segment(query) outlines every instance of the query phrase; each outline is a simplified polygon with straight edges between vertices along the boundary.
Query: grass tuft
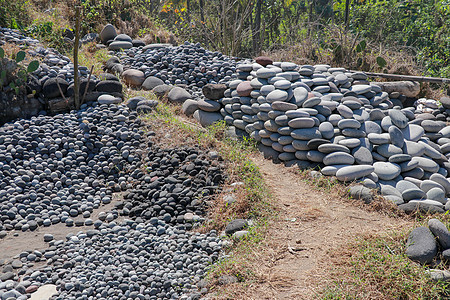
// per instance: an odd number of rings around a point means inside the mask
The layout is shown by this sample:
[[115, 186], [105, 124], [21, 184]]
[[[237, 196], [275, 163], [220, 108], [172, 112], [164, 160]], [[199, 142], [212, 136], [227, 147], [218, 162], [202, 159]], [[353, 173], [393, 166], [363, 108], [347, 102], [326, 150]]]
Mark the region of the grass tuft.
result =
[[374, 234], [364, 236], [344, 248], [336, 249], [329, 252], [331, 258], [339, 268], [331, 271], [330, 277], [334, 278], [317, 296], [323, 299], [448, 299], [450, 293], [448, 289], [449, 283], [431, 281], [426, 272], [426, 268], [408, 259], [404, 253], [408, 231], [390, 231], [380, 235]]

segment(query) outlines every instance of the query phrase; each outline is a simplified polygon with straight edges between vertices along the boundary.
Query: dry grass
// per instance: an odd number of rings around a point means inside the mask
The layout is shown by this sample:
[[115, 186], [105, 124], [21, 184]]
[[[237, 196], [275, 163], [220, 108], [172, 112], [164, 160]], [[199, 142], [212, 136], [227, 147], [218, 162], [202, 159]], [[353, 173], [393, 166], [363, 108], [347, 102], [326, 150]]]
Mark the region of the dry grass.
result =
[[404, 254], [408, 231], [397, 231], [378, 234], [368, 234], [361, 237], [356, 242], [351, 242], [345, 247], [329, 250], [329, 257], [337, 268], [331, 271], [329, 283], [318, 295], [321, 299], [448, 299], [447, 283], [439, 282], [432, 282], [426, 274], [425, 268], [407, 258]]

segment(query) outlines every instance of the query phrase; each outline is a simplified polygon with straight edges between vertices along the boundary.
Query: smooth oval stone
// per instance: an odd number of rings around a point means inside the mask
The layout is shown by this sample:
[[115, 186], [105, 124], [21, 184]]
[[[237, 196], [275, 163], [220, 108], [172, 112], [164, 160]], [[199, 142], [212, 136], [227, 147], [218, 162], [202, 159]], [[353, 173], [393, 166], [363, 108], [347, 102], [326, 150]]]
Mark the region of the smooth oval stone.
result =
[[390, 138], [391, 143], [396, 146], [400, 148], [402, 148], [404, 144], [404, 137], [402, 131], [398, 128], [394, 126], [391, 126], [388, 131]]
[[276, 77], [272, 77], [268, 79], [268, 83], [272, 85], [276, 83], [278, 81], [283, 81], [286, 79], [282, 77], [274, 76]]
[[308, 96], [308, 91], [306, 88], [302, 87], [298, 87], [293, 90], [294, 97], [294, 101], [297, 106], [302, 106], [305, 101], [307, 100]]
[[323, 159], [323, 163], [326, 165], [337, 165], [342, 164], [349, 165], [353, 165], [355, 161], [354, 157], [350, 154], [345, 152], [336, 152], [326, 155]]
[[420, 189], [424, 191], [426, 193], [430, 190], [434, 188], [438, 188], [442, 190], [444, 193], [444, 189], [445, 190], [443, 186], [436, 182], [431, 180], [423, 180], [420, 185]]
[[273, 149], [279, 152], [282, 152], [283, 150], [283, 146], [277, 142], [273, 142], [271, 146], [272, 146]]
[[392, 126], [393, 126], [391, 119], [389, 116], [385, 116], [381, 121], [381, 126], [384, 131], [388, 132], [389, 128]]
[[277, 131], [280, 126], [273, 120], [266, 120], [264, 124], [264, 128], [272, 132], [277, 132]]
[[272, 103], [272, 109], [275, 110], [284, 111], [288, 111], [297, 109], [297, 105], [290, 103], [280, 101], [276, 101]]
[[378, 108], [376, 109], [372, 109], [369, 114], [370, 116], [370, 120], [373, 121], [382, 120], [385, 116], [385, 115], [382, 110]]
[[358, 121], [354, 119], [343, 119], [338, 122], [338, 127], [341, 129], [349, 128], [358, 129], [361, 127], [361, 123]]
[[237, 79], [236, 80], [230, 81], [228, 84], [229, 88], [232, 89], [236, 89], [238, 85], [242, 82], [244, 81]]
[[411, 141], [417, 142], [424, 134], [424, 129], [418, 125], [412, 124], [410, 124], [401, 130], [405, 139]]
[[239, 96], [244, 97], [248, 97], [252, 91], [253, 89], [249, 81], [244, 81], [240, 83], [239, 84], [236, 89], [237, 92]]
[[422, 145], [418, 143], [409, 141], [405, 141], [405, 143], [403, 147], [403, 152], [412, 156], [413, 157], [420, 157], [424, 155], [425, 151], [425, 147]]
[[323, 144], [318, 147], [318, 151], [328, 154], [329, 153], [337, 152], [341, 152], [350, 153], [350, 150], [346, 147], [342, 145], [330, 143], [326, 143], [328, 144]]
[[276, 101], [284, 101], [288, 99], [288, 94], [286, 91], [282, 90], [275, 90], [271, 92], [266, 96], [266, 98], [267, 102], [272, 103]]
[[277, 81], [273, 84], [276, 89], [279, 89], [286, 90], [290, 88], [291, 88], [291, 82], [287, 80], [279, 80]]
[[389, 116], [391, 119], [392, 124], [400, 128], [401, 129], [405, 128], [408, 124], [408, 119], [402, 111], [394, 109], [390, 109], [392, 110], [389, 110]]
[[267, 79], [268, 78], [273, 77], [277, 74], [276, 73], [274, 70], [267, 68], [263, 67], [265, 68], [261, 68], [256, 71], [256, 76], [259, 78]]
[[286, 145], [291, 144], [294, 139], [292, 137], [288, 136], [282, 136], [278, 138], [278, 143], [280, 143], [282, 145]]
[[445, 196], [445, 192], [442, 189], [438, 188], [433, 188], [426, 192], [426, 198], [432, 200], [437, 201], [443, 204], [446, 204], [447, 200]]
[[399, 154], [403, 154], [403, 153], [402, 149], [392, 144], [384, 144], [376, 147], [376, 150], [378, 153], [386, 158], [388, 158], [393, 155]]
[[433, 159], [441, 159], [442, 157], [442, 153], [441, 153], [437, 150], [432, 147], [432, 146], [428, 144], [423, 142], [424, 141], [419, 141], [418, 144], [423, 145], [425, 148], [425, 152], [424, 154], [429, 157]]
[[422, 179], [424, 176], [425, 173], [422, 168], [416, 167], [411, 170], [406, 172], [403, 172], [402, 175], [403, 176], [406, 178], [409, 177], [417, 179]]
[[334, 126], [337, 126], [338, 122], [343, 119], [343, 117], [337, 114], [333, 114], [328, 117], [328, 121]]
[[353, 117], [353, 111], [348, 107], [342, 104], [340, 104], [337, 108], [337, 110], [342, 117], [348, 119], [352, 119]]
[[275, 121], [278, 125], [283, 126], [287, 126], [289, 121], [289, 118], [285, 115], [279, 115], [279, 116], [275, 118]]
[[355, 163], [361, 165], [372, 165], [373, 163], [373, 159], [371, 151], [365, 147], [359, 146], [352, 150], [352, 154], [355, 159]]
[[289, 126], [286, 126], [278, 128], [277, 132], [283, 135], [290, 135], [292, 131], [292, 128], [288, 127]]
[[443, 128], [438, 132], [441, 133], [443, 138], [450, 138], [450, 126], [447, 126]]
[[[432, 262], [436, 255], [438, 251], [437, 244], [435, 238], [431, 232], [427, 227], [417, 227], [409, 234], [406, 246], [406, 250], [405, 253], [408, 258], [423, 265]], [[417, 208], [413, 209], [416, 210]]]
[[281, 161], [287, 161], [294, 160], [295, 158], [295, 157], [294, 153], [286, 152], [282, 152], [284, 153], [280, 153], [278, 157]]
[[[264, 86], [268, 85], [268, 83], [266, 79], [258, 78], [253, 78], [250, 82], [251, 87], [257, 90], [262, 88]], [[231, 86], [230, 87], [231, 89]]]
[[293, 147], [297, 150], [304, 151], [311, 150], [307, 145], [309, 140], [298, 140], [294, 139], [292, 142]]
[[401, 173], [401, 169], [399, 165], [387, 162], [377, 162], [373, 163], [374, 171], [378, 176], [380, 179], [385, 180], [391, 180], [397, 177]]
[[346, 101], [341, 102], [348, 107], [353, 110], [357, 110], [361, 108], [362, 105], [360, 101], [348, 100], [344, 100]]
[[334, 135], [334, 129], [333, 125], [329, 122], [322, 122], [319, 126], [319, 130], [322, 134], [323, 138], [327, 139], [331, 139]]
[[400, 163], [410, 161], [412, 157], [410, 155], [406, 154], [396, 154], [388, 158], [389, 162], [394, 163]]
[[371, 91], [372, 89], [373, 88], [369, 85], [354, 85], [349, 89], [353, 92], [359, 95], [367, 93]]
[[261, 95], [266, 96], [271, 92], [275, 90], [275, 87], [272, 85], [265, 85], [261, 87], [260, 90]]
[[411, 161], [416, 161], [419, 163], [419, 167], [425, 171], [433, 173], [437, 173], [439, 169], [439, 165], [437, 163], [430, 159], [423, 157], [413, 157]]
[[434, 173], [436, 174], [431, 175], [429, 179], [438, 183], [445, 189], [447, 195], [448, 194], [450, 193], [450, 183], [448, 179], [444, 176], [438, 173]]
[[317, 138], [315, 139], [310, 139], [312, 140], [308, 141], [307, 146], [312, 150], [317, 150], [320, 145], [329, 143], [329, 141], [325, 139]]
[[341, 168], [336, 172], [336, 178], [340, 181], [346, 182], [355, 180], [369, 175], [374, 171], [374, 167], [370, 165], [356, 165], [352, 166], [349, 166]]
[[295, 152], [295, 157], [300, 160], [304, 161], [308, 161], [308, 159], [307, 154], [309, 150], [299, 150]]
[[361, 125], [360, 129], [366, 132], [367, 135], [371, 133], [381, 134], [382, 132], [381, 126], [376, 123], [372, 121], [366, 121]]
[[298, 111], [302, 111], [306, 112], [312, 116], [314, 116], [318, 114], [318, 111], [316, 109], [310, 108], [300, 108], [296, 110]]
[[369, 121], [370, 117], [368, 113], [365, 109], [361, 109], [353, 111], [353, 118], [354, 118], [360, 122], [362, 123], [366, 121]]
[[215, 112], [220, 110], [221, 106], [219, 102], [211, 100], [206, 99], [202, 99], [197, 102], [198, 108], [204, 111], [209, 112]]
[[417, 189], [417, 186], [413, 183], [409, 181], [405, 180], [400, 180], [396, 185], [396, 189], [401, 193], [402, 193], [407, 190], [412, 189]]
[[287, 117], [292, 119], [297, 118], [306, 117], [310, 117], [310, 114], [304, 111], [296, 110], [290, 110], [285, 112]]
[[320, 170], [323, 175], [328, 176], [335, 176], [337, 171], [342, 168], [345, 167], [350, 166], [348, 165], [329, 165], [331, 166], [326, 166]]
[[321, 163], [322, 162], [324, 157], [326, 155], [318, 151], [314, 150], [311, 150], [307, 152], [307, 159], [313, 162], [317, 162]]
[[291, 128], [311, 128], [315, 126], [315, 121], [311, 118], [296, 118], [289, 121], [288, 124]]
[[376, 133], [371, 133], [367, 135], [367, 136], [369, 140], [372, 144], [380, 145], [385, 144], [389, 144], [390, 142], [390, 135], [387, 133], [378, 134]]
[[407, 202], [411, 200], [416, 200], [425, 199], [427, 194], [420, 189], [416, 187], [417, 188], [414, 188], [408, 189], [402, 192], [402, 196], [405, 202]]
[[445, 127], [445, 124], [442, 124], [439, 122], [431, 120], [425, 120], [421, 122], [421, 126], [423, 127], [425, 131], [430, 132], [438, 132], [443, 128]]
[[362, 138], [366, 137], [366, 133], [365, 132], [358, 129], [348, 128], [344, 128], [346, 129], [342, 129], [341, 132], [344, 136], [348, 137], [357, 138]]
[[312, 97], [314, 98], [307, 99], [302, 105], [302, 107], [307, 108], [311, 108], [315, 106], [320, 104], [321, 100], [319, 97]]
[[346, 138], [339, 141], [338, 144], [343, 145], [349, 148], [354, 148], [360, 146], [361, 142], [359, 139], [353, 138]]
[[322, 138], [322, 136], [320, 132], [317, 127], [312, 127], [314, 128], [305, 128], [293, 130], [291, 133], [291, 135], [294, 139], [305, 140], [310, 140], [316, 138]]
[[399, 197], [403, 199], [401, 192], [397, 190], [394, 186], [386, 185], [382, 185], [381, 187], [381, 191], [380, 191], [382, 195], [393, 195]]

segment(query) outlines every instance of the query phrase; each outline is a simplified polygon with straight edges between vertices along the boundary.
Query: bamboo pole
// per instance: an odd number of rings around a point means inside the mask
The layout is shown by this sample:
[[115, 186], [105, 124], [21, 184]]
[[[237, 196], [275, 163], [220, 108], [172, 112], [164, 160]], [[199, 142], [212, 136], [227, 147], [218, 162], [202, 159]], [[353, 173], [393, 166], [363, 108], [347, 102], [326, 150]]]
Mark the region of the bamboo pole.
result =
[[76, 24], [75, 29], [75, 38], [73, 54], [74, 62], [74, 96], [75, 108], [78, 110], [80, 107], [79, 83], [78, 68], [78, 52], [79, 48], [80, 32], [80, 6], [76, 6], [75, 11]]
[[[372, 77], [377, 77], [395, 80], [405, 80], [423, 82], [437, 83], [450, 84], [450, 79], [448, 78], [427, 77], [423, 76], [402, 75], [394, 74], [375, 73], [371, 72], [364, 72], [367, 76]], [[350, 70], [350, 72], [357, 72], [359, 71]]]

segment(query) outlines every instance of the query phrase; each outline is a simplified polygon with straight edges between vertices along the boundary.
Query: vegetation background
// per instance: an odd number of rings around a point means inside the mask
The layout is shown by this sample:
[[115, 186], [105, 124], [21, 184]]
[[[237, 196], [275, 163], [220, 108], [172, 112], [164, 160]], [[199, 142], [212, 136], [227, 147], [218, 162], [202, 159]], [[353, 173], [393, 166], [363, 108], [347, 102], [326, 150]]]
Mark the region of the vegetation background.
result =
[[0, 0], [0, 26], [21, 29], [48, 42], [52, 46], [63, 52], [67, 46], [60, 38], [64, 29], [73, 26], [74, 6], [80, 4], [83, 9], [82, 33], [98, 32], [105, 23], [110, 22], [122, 32], [143, 38], [148, 42], [180, 42], [184, 41], [199, 42], [207, 48], [238, 57], [249, 57], [263, 53], [270, 54], [280, 59], [287, 59], [301, 63], [326, 63], [366, 71], [378, 71], [411, 75], [450, 77], [450, 0], [348, 0], [350, 7], [347, 21], [345, 17], [346, 0], [151, 0], [84, 0], [80, 1], [44, 0]]

